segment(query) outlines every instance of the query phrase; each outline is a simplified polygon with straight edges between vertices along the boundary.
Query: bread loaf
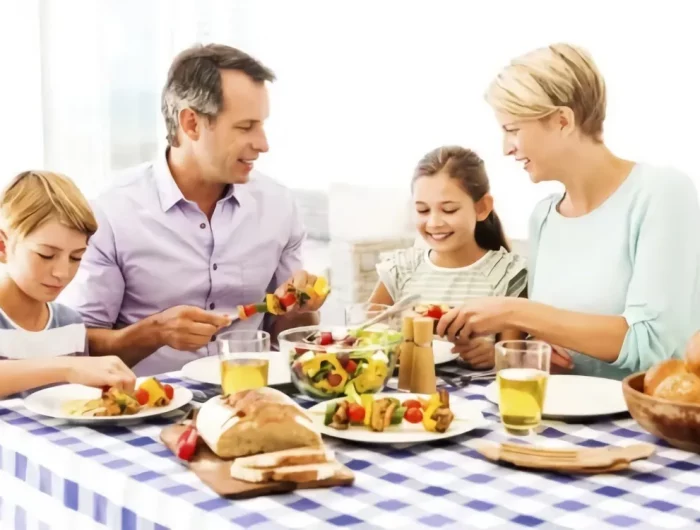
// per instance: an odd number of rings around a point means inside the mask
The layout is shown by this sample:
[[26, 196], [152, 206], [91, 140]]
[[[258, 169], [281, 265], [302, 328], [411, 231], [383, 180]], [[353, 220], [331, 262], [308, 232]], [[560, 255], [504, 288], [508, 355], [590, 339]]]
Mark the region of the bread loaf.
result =
[[197, 416], [196, 427], [202, 439], [218, 457], [226, 459], [301, 447], [321, 447], [322, 443], [320, 435], [303, 409], [290, 398], [277, 390], [268, 387], [240, 392], [226, 397], [217, 396], [211, 399], [202, 406]]
[[686, 350], [685, 360], [671, 359], [661, 362], [647, 371], [644, 378], [644, 393], [658, 398], [681, 403], [700, 404], [700, 333], [697, 333], [690, 341]]

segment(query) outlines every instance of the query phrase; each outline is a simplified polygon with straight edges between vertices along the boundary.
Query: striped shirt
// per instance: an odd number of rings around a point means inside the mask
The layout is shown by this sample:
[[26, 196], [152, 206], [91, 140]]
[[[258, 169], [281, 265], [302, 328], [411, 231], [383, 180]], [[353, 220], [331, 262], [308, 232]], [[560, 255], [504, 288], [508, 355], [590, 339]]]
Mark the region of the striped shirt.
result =
[[527, 275], [525, 259], [502, 248], [498, 251], [489, 251], [481, 258], [469, 266], [458, 268], [447, 268], [439, 267], [430, 260], [428, 249], [414, 247], [396, 251], [376, 266], [380, 281], [385, 285], [393, 300], [397, 301], [402, 297], [414, 294], [420, 294], [420, 303], [434, 303], [455, 306], [459, 305], [469, 298], [495, 296], [521, 296], [527, 285]]

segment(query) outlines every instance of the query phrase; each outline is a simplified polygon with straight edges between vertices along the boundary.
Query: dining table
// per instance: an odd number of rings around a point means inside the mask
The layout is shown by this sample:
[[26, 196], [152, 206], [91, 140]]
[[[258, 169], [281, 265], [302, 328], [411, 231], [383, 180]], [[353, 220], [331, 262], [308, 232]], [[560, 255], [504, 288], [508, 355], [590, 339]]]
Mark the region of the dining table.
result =
[[[0, 401], [0, 528], [78, 529], [105, 528], [136, 530], [195, 529], [351, 528], [355, 529], [570, 528], [697, 528], [700, 523], [700, 455], [673, 448], [644, 430], [627, 414], [578, 423], [545, 420], [536, 433], [527, 437], [527, 442], [552, 446], [596, 447], [646, 442], [656, 445], [652, 457], [632, 463], [629, 469], [608, 474], [578, 475], [523, 469], [486, 460], [475, 448], [480, 441], [502, 442], [514, 439], [503, 429], [496, 406], [485, 398], [486, 381], [472, 381], [461, 387], [446, 385], [451, 394], [469, 400], [487, 420], [483, 427], [457, 437], [410, 445], [363, 444], [324, 438], [339, 460], [356, 474], [352, 486], [303, 490], [242, 500], [231, 500], [218, 496], [165, 447], [159, 437], [161, 430], [184, 416], [184, 410], [128, 425], [91, 427], [29, 413], [20, 399]], [[159, 376], [161, 381], [190, 388], [200, 402], [221, 392], [219, 387], [185, 379], [179, 371]], [[303, 407], [314, 403], [305, 398], [294, 396]]]

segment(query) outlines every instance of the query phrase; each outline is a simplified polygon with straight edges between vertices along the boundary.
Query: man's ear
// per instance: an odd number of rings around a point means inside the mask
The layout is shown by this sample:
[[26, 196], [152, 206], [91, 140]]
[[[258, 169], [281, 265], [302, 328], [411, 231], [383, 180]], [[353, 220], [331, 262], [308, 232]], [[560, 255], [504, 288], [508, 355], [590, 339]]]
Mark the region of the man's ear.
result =
[[479, 222], [484, 221], [489, 215], [493, 210], [493, 198], [491, 194], [487, 192], [480, 200], [475, 203], [476, 219]]
[[183, 108], [179, 113], [179, 120], [180, 126], [184, 134], [194, 141], [198, 140], [200, 133], [201, 121], [202, 117], [193, 110], [189, 108]]

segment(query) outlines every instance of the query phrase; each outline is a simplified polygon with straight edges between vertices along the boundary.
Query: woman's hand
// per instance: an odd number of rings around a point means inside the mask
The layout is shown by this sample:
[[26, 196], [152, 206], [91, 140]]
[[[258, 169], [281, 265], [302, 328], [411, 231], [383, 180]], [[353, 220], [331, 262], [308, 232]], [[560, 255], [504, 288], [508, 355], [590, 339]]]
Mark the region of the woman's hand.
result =
[[513, 312], [516, 304], [528, 303], [526, 299], [507, 297], [484, 297], [469, 300], [461, 306], [454, 308], [443, 315], [437, 325], [436, 332], [439, 336], [446, 336], [448, 340], [456, 344], [463, 344], [475, 335], [491, 335], [499, 332], [503, 329], [510, 327], [508, 320], [509, 315]]
[[461, 359], [471, 368], [479, 370], [493, 368], [495, 364], [494, 340], [490, 337], [480, 337], [471, 340], [463, 344], [456, 344], [452, 351], [459, 354]]

